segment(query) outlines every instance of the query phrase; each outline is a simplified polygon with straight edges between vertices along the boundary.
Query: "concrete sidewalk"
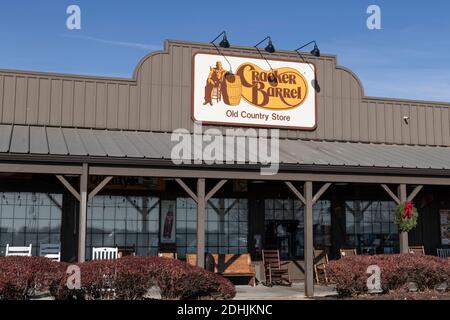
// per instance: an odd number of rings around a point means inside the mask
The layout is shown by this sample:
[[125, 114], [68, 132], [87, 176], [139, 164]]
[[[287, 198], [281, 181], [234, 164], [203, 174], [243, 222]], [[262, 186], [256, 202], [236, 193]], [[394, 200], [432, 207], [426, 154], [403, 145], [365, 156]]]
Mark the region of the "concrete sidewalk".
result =
[[[244, 285], [240, 285], [236, 286], [237, 295], [233, 300], [304, 300], [311, 299], [304, 296], [304, 283], [294, 283], [291, 287], [281, 286], [267, 287], [261, 284], [255, 287], [248, 286]], [[333, 286], [327, 286], [315, 285], [315, 297], [319, 297], [321, 298], [330, 296], [331, 297], [336, 297], [337, 294]]]
[[[291, 287], [281, 286], [267, 287], [261, 284], [254, 287], [246, 285], [235, 285], [237, 293], [234, 300], [309, 300], [314, 298], [306, 298], [304, 295], [304, 283], [294, 283]], [[315, 285], [315, 298], [320, 298], [329, 297], [332, 299], [338, 296], [333, 286]], [[38, 296], [30, 300], [54, 300], [54, 298], [47, 295]], [[152, 298], [157, 299], [162, 299], [157, 291]]]

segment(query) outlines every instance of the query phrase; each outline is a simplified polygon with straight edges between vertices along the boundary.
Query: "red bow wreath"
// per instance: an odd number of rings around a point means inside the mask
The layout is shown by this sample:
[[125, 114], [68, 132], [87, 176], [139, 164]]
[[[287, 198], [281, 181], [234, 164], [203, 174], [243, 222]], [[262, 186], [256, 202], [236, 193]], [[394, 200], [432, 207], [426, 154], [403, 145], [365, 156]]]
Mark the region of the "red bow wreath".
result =
[[413, 206], [412, 202], [409, 202], [409, 201], [405, 203], [405, 207], [404, 211], [403, 218], [407, 218], [411, 219], [413, 216]]

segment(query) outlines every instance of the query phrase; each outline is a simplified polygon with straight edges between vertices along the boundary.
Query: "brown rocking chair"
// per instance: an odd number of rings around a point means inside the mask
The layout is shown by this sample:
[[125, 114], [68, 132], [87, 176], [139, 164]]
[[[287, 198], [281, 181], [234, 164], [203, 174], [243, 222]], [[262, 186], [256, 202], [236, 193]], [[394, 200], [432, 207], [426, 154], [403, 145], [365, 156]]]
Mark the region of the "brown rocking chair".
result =
[[265, 273], [265, 286], [282, 285], [286, 285], [291, 286], [292, 284], [290, 277], [289, 270], [286, 268], [281, 268], [281, 264], [280, 260], [279, 251], [277, 250], [262, 250], [262, 254], [263, 262]]
[[327, 271], [326, 269], [329, 261], [328, 260], [328, 256], [325, 250], [321, 249], [314, 249], [314, 270], [316, 281], [316, 283], [320, 284], [320, 274], [323, 274], [323, 277], [324, 283], [328, 283]]

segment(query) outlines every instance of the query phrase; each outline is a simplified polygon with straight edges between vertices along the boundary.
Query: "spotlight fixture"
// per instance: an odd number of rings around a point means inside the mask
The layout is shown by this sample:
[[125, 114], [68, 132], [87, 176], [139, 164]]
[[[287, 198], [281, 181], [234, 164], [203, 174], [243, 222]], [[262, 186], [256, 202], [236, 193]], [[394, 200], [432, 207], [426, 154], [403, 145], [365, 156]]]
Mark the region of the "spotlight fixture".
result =
[[220, 47], [224, 48], [228, 48], [230, 47], [230, 43], [228, 41], [226, 34], [225, 34], [222, 40], [219, 44]]
[[318, 44], [315, 44], [313, 49], [310, 53], [314, 56], [316, 57], [320, 57], [320, 51], [317, 45]]
[[275, 51], [275, 47], [274, 47], [271, 39], [269, 37], [269, 41], [268, 44], [265, 48], [265, 52], [266, 51], [269, 53], [274, 53]]
[[216, 45], [215, 42], [219, 37], [223, 36], [221, 42], [220, 40], [219, 46], [222, 48], [230, 48], [230, 44], [227, 38], [226, 32], [224, 31], [222, 31], [218, 36], [211, 41], [211, 44], [215, 47], [219, 54], [221, 54], [228, 64], [230, 69], [229, 73], [233, 74], [232, 68], [231, 64], [227, 58], [219, 49]]
[[276, 51], [274, 46], [273, 44], [270, 36], [268, 36], [262, 40], [255, 45], [254, 47], [259, 50], [258, 46], [265, 41], [268, 40], [268, 44], [265, 48], [265, 51], [269, 53], [274, 53]]
[[276, 51], [270, 36], [268, 36], [259, 42], [254, 46], [260, 55], [266, 62], [269, 66], [272, 71], [272, 77], [271, 75], [272, 80], [269, 81], [273, 82], [275, 81], [275, 77], [273, 75], [273, 69], [269, 62], [268, 61], [262, 54], [258, 47], [260, 44], [267, 40], [268, 40], [268, 43], [264, 50], [269, 53], [273, 53]]
[[297, 52], [301, 49], [308, 46], [309, 45], [314, 43], [314, 47], [310, 52], [310, 54], [316, 57], [320, 57], [320, 51], [317, 44], [315, 40], [313, 40], [302, 46], [294, 50]]
[[229, 48], [230, 46], [230, 44], [227, 38], [226, 32], [224, 31], [220, 33], [215, 39], [211, 41], [212, 45], [220, 36], [224, 36], [219, 44], [220, 47], [225, 48]]

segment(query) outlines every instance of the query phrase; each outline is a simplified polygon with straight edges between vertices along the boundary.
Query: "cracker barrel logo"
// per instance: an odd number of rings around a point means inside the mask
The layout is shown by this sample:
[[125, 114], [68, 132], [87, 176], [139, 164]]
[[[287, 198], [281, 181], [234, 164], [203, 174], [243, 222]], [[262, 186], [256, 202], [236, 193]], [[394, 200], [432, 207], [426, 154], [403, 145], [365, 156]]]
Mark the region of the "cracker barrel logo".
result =
[[300, 106], [305, 100], [308, 94], [308, 86], [305, 78], [300, 72], [292, 68], [286, 67], [270, 70], [265, 70], [252, 63], [244, 63], [239, 66], [235, 74], [232, 74], [223, 69], [221, 61], [217, 61], [215, 67], [210, 67], [210, 71], [206, 81], [204, 105], [213, 105], [213, 103], [223, 101], [226, 105], [235, 106], [239, 105], [242, 99], [255, 106], [267, 109], [281, 110], [286, 109], [291, 109]]

